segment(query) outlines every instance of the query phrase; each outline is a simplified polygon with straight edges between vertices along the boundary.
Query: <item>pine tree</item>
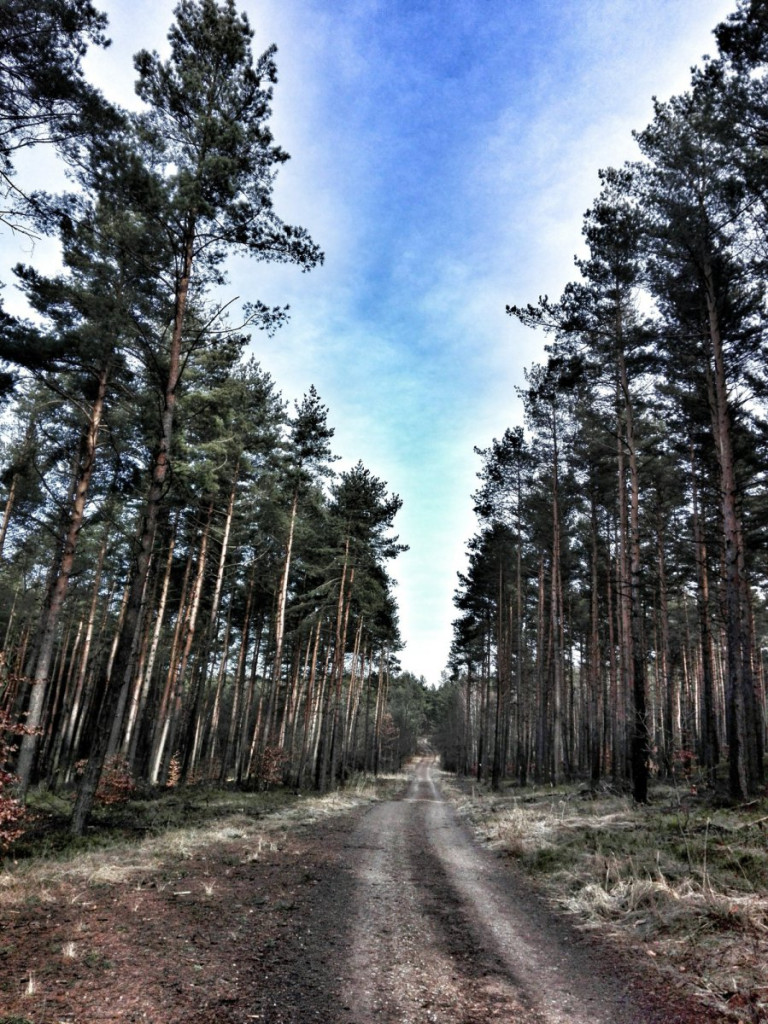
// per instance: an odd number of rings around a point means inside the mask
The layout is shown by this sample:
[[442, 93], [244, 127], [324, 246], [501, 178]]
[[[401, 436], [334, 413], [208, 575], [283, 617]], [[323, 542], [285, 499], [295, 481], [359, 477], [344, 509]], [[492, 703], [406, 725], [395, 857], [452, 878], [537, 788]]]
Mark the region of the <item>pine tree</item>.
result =
[[[185, 339], [189, 343], [187, 312], [191, 294], [223, 279], [219, 268], [227, 252], [237, 249], [257, 259], [294, 262], [306, 270], [320, 262], [323, 256], [304, 230], [284, 225], [272, 211], [271, 191], [275, 168], [287, 157], [274, 143], [267, 124], [272, 83], [277, 79], [272, 47], [254, 63], [250, 46], [252, 35], [246, 16], [237, 14], [233, 0], [219, 6], [212, 0], [184, 0], [175, 8], [176, 20], [169, 33], [172, 54], [167, 62], [144, 50], [136, 56], [137, 92], [150, 108], [137, 125], [147, 161], [158, 169], [165, 187], [166, 205], [163, 222], [167, 232], [170, 258], [165, 277], [173, 297], [173, 316], [167, 327], [167, 349], [158, 355], [164, 378], [159, 429], [138, 552], [115, 664], [126, 671], [103, 683], [108, 691], [92, 757], [83, 776], [73, 817], [73, 830], [81, 833], [95, 794], [121, 689], [131, 684], [132, 652], [140, 631], [143, 595], [170, 463], [175, 411], [185, 365]], [[270, 312], [258, 307], [260, 321], [269, 320]]]
[[[721, 490], [721, 513], [728, 670], [726, 699], [731, 793], [735, 798], [747, 798], [763, 781], [763, 717], [755, 691], [739, 485], [734, 448], [733, 386], [755, 354], [754, 345], [760, 335], [744, 329], [759, 307], [759, 293], [740, 257], [743, 214], [749, 203], [744, 183], [731, 160], [735, 139], [720, 111], [721, 94], [716, 82], [700, 77], [692, 91], [656, 107], [654, 121], [637, 137], [645, 160], [638, 179], [641, 200], [650, 220], [649, 239], [655, 284], [668, 292], [676, 280], [683, 279], [691, 289], [689, 302], [698, 308], [712, 374], [712, 434], [718, 458]], [[740, 315], [733, 304], [733, 296], [739, 296]]]
[[14, 231], [30, 232], [34, 230], [34, 220], [46, 207], [42, 196], [29, 196], [15, 179], [14, 154], [23, 149], [45, 143], [62, 145], [116, 120], [116, 114], [84, 77], [81, 62], [89, 45], [106, 46], [106, 16], [98, 11], [89, 0], [39, 0], [34, 5], [22, 0], [5, 0], [0, 6], [0, 170], [1, 222]]

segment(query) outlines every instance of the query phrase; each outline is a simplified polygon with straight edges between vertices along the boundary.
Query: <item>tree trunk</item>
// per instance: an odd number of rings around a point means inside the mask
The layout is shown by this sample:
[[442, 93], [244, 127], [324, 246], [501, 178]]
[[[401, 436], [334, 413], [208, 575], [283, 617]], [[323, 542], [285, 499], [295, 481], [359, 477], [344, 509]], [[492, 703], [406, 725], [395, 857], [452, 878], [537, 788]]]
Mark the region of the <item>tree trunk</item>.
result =
[[207, 512], [205, 525], [200, 539], [197, 570], [184, 628], [184, 641], [177, 669], [172, 701], [169, 710], [170, 727], [167, 731], [166, 747], [160, 749], [156, 758], [155, 783], [165, 777], [169, 761], [175, 752], [176, 743], [183, 711], [184, 692], [187, 672], [195, 637], [205, 577], [214, 505], [211, 499]]
[[117, 674], [104, 674], [100, 680], [100, 688], [105, 696], [97, 725], [94, 746], [79, 787], [71, 823], [72, 832], [78, 835], [82, 833], [92, 806], [106, 757], [113, 720], [123, 685], [130, 685], [134, 662], [134, 643], [140, 631], [147, 578], [159, 515], [169, 469], [175, 410], [182, 369], [182, 338], [194, 255], [195, 219], [191, 215], [186, 226], [181, 269], [177, 280], [173, 329], [171, 337], [159, 441], [154, 460], [151, 482], [144, 513], [143, 524], [124, 621], [120, 632], [115, 661], [120, 668]]
[[48, 687], [49, 675], [57, 631], [73, 568], [81, 528], [83, 524], [86, 502], [94, 465], [110, 367], [107, 361], [100, 371], [97, 383], [97, 394], [91, 407], [88, 423], [82, 439], [81, 450], [73, 483], [71, 508], [66, 533], [63, 539], [58, 568], [44, 616], [25, 725], [26, 729], [22, 742], [16, 772], [18, 779], [18, 794], [20, 799], [24, 799], [30, 785], [37, 749], [43, 707]]
[[704, 280], [714, 372], [715, 410], [715, 433], [720, 471], [725, 580], [727, 678], [726, 693], [727, 732], [729, 749], [730, 792], [734, 799], [742, 800], [756, 790], [762, 773], [762, 766], [757, 766], [755, 752], [755, 721], [749, 721], [747, 712], [751, 701], [753, 683], [747, 664], [742, 593], [743, 575], [741, 563], [741, 525], [737, 507], [737, 489], [732, 446], [732, 433], [723, 349], [712, 267], [705, 261]]
[[600, 717], [602, 678], [600, 647], [598, 548], [598, 519], [596, 502], [593, 494], [591, 502], [591, 570], [589, 663], [589, 728], [590, 770], [591, 786], [596, 787], [600, 780], [602, 763], [602, 733]]
[[315, 700], [315, 684], [321, 631], [322, 627], [322, 618], [319, 617], [314, 633], [314, 639], [309, 670], [309, 676], [305, 701], [302, 735], [298, 766], [296, 772], [295, 789], [300, 790], [302, 785], [309, 742], [311, 724], [315, 717], [316, 713], [314, 706]]

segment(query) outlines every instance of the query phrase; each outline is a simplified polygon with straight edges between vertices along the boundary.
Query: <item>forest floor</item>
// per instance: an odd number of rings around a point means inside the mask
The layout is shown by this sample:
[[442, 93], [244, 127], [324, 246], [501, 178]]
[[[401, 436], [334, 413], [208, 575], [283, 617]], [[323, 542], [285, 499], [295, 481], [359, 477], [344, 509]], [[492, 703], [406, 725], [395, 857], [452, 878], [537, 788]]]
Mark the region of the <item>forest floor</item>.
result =
[[[767, 1021], [768, 955], [764, 901], [754, 893], [748, 918], [737, 894], [717, 898], [711, 882], [685, 926], [665, 907], [685, 903], [685, 891], [672, 882], [657, 850], [657, 878], [622, 877], [623, 854], [611, 837], [651, 831], [634, 810], [611, 811], [612, 829], [596, 824], [596, 808], [578, 809], [594, 842], [574, 848], [561, 840], [576, 833], [569, 808], [531, 796], [532, 815], [516, 793], [490, 797], [453, 785], [430, 759], [421, 759], [403, 779], [322, 798], [307, 797], [282, 805], [232, 796], [225, 808], [209, 807], [211, 820], [182, 828], [156, 828], [156, 834], [75, 853], [10, 861], [0, 873], [0, 1024], [129, 1024], [243, 1024], [250, 1021], [302, 1024], [428, 1024], [489, 1024], [706, 1024], [717, 1021]], [[607, 864], [599, 898], [581, 877], [581, 863]]]

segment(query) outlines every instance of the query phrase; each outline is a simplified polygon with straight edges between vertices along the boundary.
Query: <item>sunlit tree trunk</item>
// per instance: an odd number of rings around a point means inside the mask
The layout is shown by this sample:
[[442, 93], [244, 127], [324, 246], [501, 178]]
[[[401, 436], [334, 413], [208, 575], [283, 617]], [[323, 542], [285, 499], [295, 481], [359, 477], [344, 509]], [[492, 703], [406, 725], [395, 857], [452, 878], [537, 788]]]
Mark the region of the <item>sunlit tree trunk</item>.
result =
[[619, 384], [622, 406], [621, 419], [628, 456], [629, 482], [629, 512], [628, 535], [629, 559], [629, 630], [630, 648], [628, 660], [631, 664], [632, 724], [631, 749], [631, 765], [634, 799], [640, 803], [647, 803], [650, 749], [647, 716], [646, 658], [643, 621], [642, 588], [642, 565], [639, 513], [640, 489], [633, 406], [622, 343], [622, 324], [617, 329], [619, 344], [618, 358]]
[[83, 523], [88, 492], [93, 472], [110, 368], [108, 361], [101, 369], [98, 378], [96, 396], [90, 410], [87, 427], [83, 435], [81, 451], [73, 483], [71, 505], [66, 533], [63, 540], [57, 572], [44, 616], [25, 723], [26, 730], [22, 741], [16, 770], [19, 798], [25, 797], [31, 781], [37, 749], [43, 707], [46, 695], [51, 664], [59, 622], [71, 576], [80, 533]]
[[158, 776], [161, 756], [165, 745], [170, 724], [170, 711], [180, 654], [184, 627], [189, 608], [188, 595], [194, 557], [194, 546], [190, 546], [186, 562], [173, 637], [169, 653], [168, 666], [162, 693], [156, 712], [152, 736], [151, 751], [148, 772], [149, 778], [154, 784]]
[[588, 667], [590, 762], [590, 779], [593, 787], [599, 783], [602, 772], [602, 749], [603, 731], [601, 727], [601, 708], [602, 674], [600, 639], [600, 631], [598, 542], [599, 538], [597, 507], [594, 494], [591, 496], [590, 567], [591, 591], [590, 596], [590, 623]]
[[309, 663], [309, 674], [304, 705], [304, 710], [299, 757], [295, 780], [295, 786], [297, 790], [302, 788], [306, 761], [311, 732], [311, 728], [317, 713], [315, 695], [316, 680], [322, 624], [322, 617], [318, 617], [314, 632]]
[[11, 480], [5, 504], [2, 521], [0, 525], [0, 558], [2, 558], [6, 536], [14, 505], [18, 480], [18, 473], [14, 473]]
[[168, 543], [168, 547], [159, 600], [155, 612], [155, 618], [148, 653], [134, 691], [123, 741], [123, 752], [132, 767], [135, 763], [141, 726], [152, 686], [152, 680], [164, 624], [172, 572], [178, 522], [177, 516], [172, 528]]
[[670, 660], [669, 611], [666, 564], [664, 552], [664, 538], [660, 524], [657, 531], [657, 561], [659, 593], [658, 637], [656, 667], [657, 698], [662, 706], [663, 728], [663, 755], [666, 771], [671, 773], [675, 753], [679, 745], [679, 739], [675, 712], [676, 696], [676, 683]]
[[356, 628], [351, 667], [343, 725], [343, 739], [341, 755], [341, 778], [345, 780], [347, 772], [350, 747], [352, 740], [353, 728], [356, 720], [359, 697], [363, 681], [362, 668], [360, 664], [361, 652], [361, 645], [364, 623], [364, 618], [361, 614]]
[[388, 653], [385, 649], [381, 654], [379, 667], [373, 743], [374, 743], [373, 772], [375, 776], [379, 774], [382, 749], [382, 735], [388, 688], [388, 680], [387, 661]]
[[336, 635], [334, 658], [334, 680], [330, 728], [329, 781], [332, 787], [337, 780], [343, 784], [343, 779], [339, 777], [345, 724], [343, 720], [343, 692], [345, 669], [346, 648], [351, 608], [351, 592], [355, 574], [355, 566], [349, 567], [349, 537], [346, 544], [337, 612]]
[[744, 599], [745, 582], [740, 520], [737, 507], [737, 488], [732, 445], [732, 433], [723, 348], [712, 267], [705, 261], [704, 280], [714, 372], [715, 410], [715, 433], [720, 470], [725, 581], [727, 672], [726, 703], [731, 795], [743, 800], [757, 788], [763, 777], [762, 754], [762, 714], [754, 698], [754, 682], [750, 668], [747, 619], [748, 613]]
[[549, 740], [548, 717], [548, 709], [545, 668], [546, 662], [545, 639], [547, 635], [546, 622], [545, 577], [544, 558], [541, 553], [538, 560], [536, 625], [535, 680], [536, 685], [535, 702], [536, 742], [535, 771], [535, 780], [540, 783], [547, 778], [549, 770], [549, 758], [551, 746]]
[[557, 430], [554, 409], [552, 415], [552, 440], [553, 444], [552, 467], [552, 545], [550, 591], [550, 635], [552, 694], [552, 729], [553, 733], [551, 779], [556, 783], [562, 779], [566, 759], [563, 710], [564, 696], [563, 652], [561, 644], [563, 614], [561, 572], [561, 540], [559, 482], [559, 454]]
[[207, 510], [206, 520], [199, 545], [198, 563], [184, 631], [184, 641], [177, 671], [173, 699], [169, 713], [170, 723], [166, 745], [160, 759], [160, 777], [165, 778], [169, 761], [176, 752], [177, 741], [183, 717], [188, 674], [194, 642], [197, 634], [197, 625], [201, 603], [203, 587], [206, 577], [214, 504], [212, 499]]

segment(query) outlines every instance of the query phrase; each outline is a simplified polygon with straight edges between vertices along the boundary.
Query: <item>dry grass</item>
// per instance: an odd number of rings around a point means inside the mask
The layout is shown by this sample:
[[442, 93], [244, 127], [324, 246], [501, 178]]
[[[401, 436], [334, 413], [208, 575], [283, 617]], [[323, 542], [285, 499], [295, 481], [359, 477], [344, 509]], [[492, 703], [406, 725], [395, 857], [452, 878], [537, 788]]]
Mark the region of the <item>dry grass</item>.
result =
[[593, 796], [574, 787], [506, 789], [496, 794], [471, 784], [460, 785], [445, 775], [442, 786], [482, 839], [529, 871], [560, 906], [579, 918], [583, 927], [602, 930], [618, 941], [636, 944], [665, 968], [687, 978], [737, 1021], [768, 1021], [768, 839], [765, 801], [743, 809], [716, 808], [703, 799], [659, 786], [649, 807], [634, 806], [629, 798], [606, 793]]
[[60, 827], [24, 850], [24, 857], [8, 858], [0, 868], [0, 915], [18, 903], [42, 905], [53, 901], [52, 889], [72, 903], [87, 905], [89, 888], [101, 885], [138, 884], [149, 875], [161, 875], [169, 864], [203, 855], [207, 847], [236, 843], [244, 860], [256, 860], [281, 845], [291, 830], [311, 826], [315, 821], [344, 813], [366, 803], [388, 798], [405, 786], [403, 775], [356, 776], [344, 790], [324, 795], [297, 796], [282, 790], [266, 793], [239, 793], [231, 791], [199, 790], [177, 791], [154, 800], [135, 800], [104, 812], [86, 840], [74, 840], [67, 834], [65, 814], [69, 808], [45, 794], [38, 802], [38, 810], [59, 811]]
[[[103, 967], [107, 959], [94, 945], [90, 917], [108, 892], [137, 915], [143, 911], [146, 888], [210, 904], [221, 898], [227, 883], [214, 874], [223, 865], [270, 858], [277, 850], [290, 853], [298, 848], [294, 840], [303, 829], [314, 829], [316, 823], [393, 794], [405, 786], [404, 776], [353, 779], [342, 793], [298, 797], [286, 790], [261, 793], [203, 790], [179, 790], [156, 799], [134, 800], [119, 806], [100, 810], [94, 826], [82, 840], [71, 837], [67, 828], [70, 805], [47, 794], [37, 795], [37, 826], [0, 866], [0, 921], [19, 915], [69, 921], [59, 934], [50, 954], [66, 972], [75, 961], [86, 969]], [[55, 966], [31, 961], [14, 983], [25, 1005], [36, 1007]], [[23, 1012], [22, 1017], [5, 1017], [0, 1008], [0, 1024], [32, 1024]], [[6, 979], [0, 979], [0, 998], [7, 989]], [[0, 963], [6, 950], [0, 936]], [[240, 941], [240, 932], [231, 932], [232, 941]], [[194, 858], [204, 864], [184, 864]], [[123, 898], [114, 891], [123, 888]]]

